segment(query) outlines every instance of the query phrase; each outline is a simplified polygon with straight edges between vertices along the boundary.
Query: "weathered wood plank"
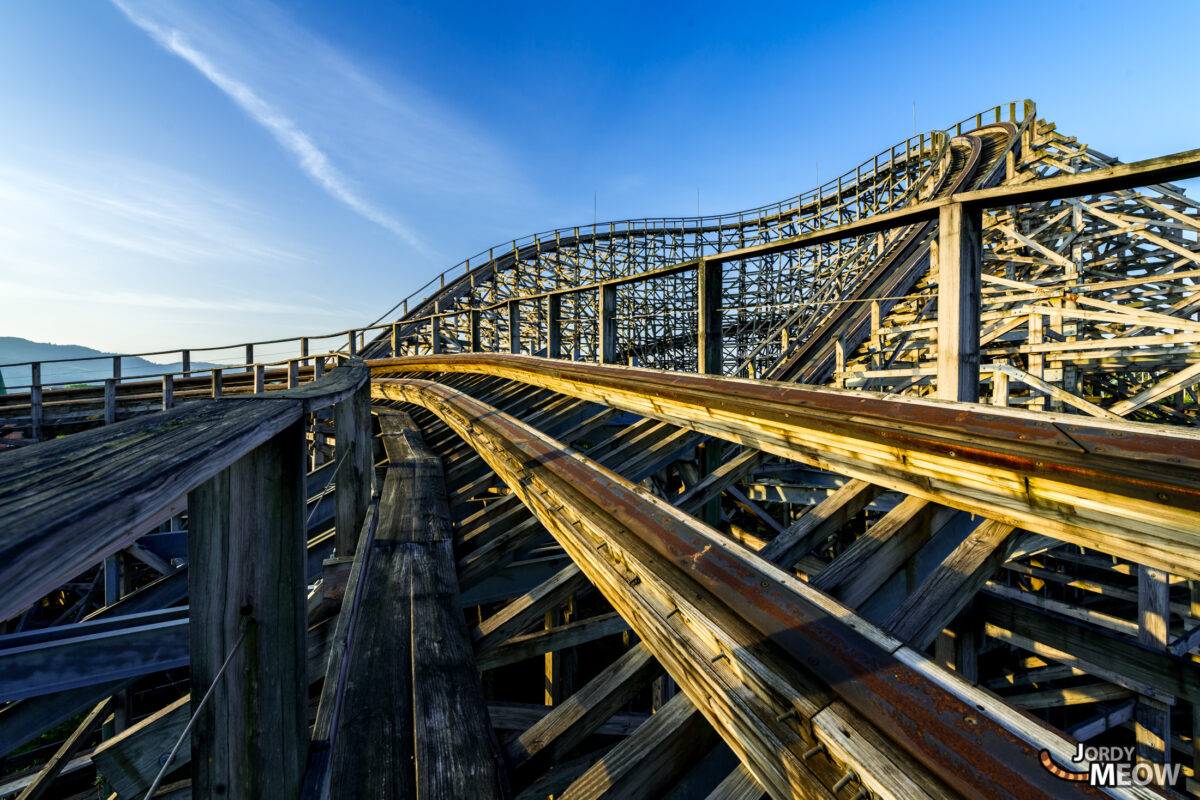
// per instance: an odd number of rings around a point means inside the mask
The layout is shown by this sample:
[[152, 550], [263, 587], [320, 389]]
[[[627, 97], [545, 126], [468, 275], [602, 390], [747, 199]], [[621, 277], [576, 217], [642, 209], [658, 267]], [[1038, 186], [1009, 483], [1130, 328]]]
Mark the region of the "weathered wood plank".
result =
[[31, 783], [18, 795], [16, 800], [36, 800], [45, 796], [62, 770], [85, 743], [87, 737], [102, 720], [112, 706], [113, 700], [109, 697], [102, 701], [93, 708], [38, 772]]
[[288, 428], [189, 494], [190, 641], [192, 686], [211, 687], [224, 663], [229, 668], [213, 689], [210, 701], [198, 712], [192, 734], [193, 791], [202, 796], [221, 794], [232, 799], [298, 794], [304, 770], [303, 732], [307, 723], [307, 682], [305, 674], [305, 575], [303, 427], [298, 417]]
[[505, 748], [505, 759], [518, 785], [526, 783], [554, 762], [564, 757], [655, 677], [661, 670], [648, 648], [640, 642], [598, 674], [595, 678], [533, 725]]
[[[167, 755], [183, 732], [190, 716], [190, 694], [174, 702], [100, 745], [93, 753], [92, 759], [107, 782], [121, 798], [135, 798], [150, 787], [162, 766], [162, 757]], [[186, 765], [191, 759], [190, 748], [181, 747], [171, 763], [170, 771]]]

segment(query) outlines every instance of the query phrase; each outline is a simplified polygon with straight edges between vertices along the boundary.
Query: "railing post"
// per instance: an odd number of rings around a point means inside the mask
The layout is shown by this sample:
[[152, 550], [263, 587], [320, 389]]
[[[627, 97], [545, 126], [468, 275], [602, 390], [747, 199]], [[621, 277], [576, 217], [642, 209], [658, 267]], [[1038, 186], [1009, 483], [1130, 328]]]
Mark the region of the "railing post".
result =
[[314, 380], [318, 379], [324, 375], [325, 371], [325, 356], [317, 356], [314, 360]]
[[116, 378], [105, 379], [104, 386], [104, 404], [105, 424], [113, 424], [116, 420]]
[[557, 294], [549, 294], [547, 298], [547, 357], [553, 359], [561, 359], [561, 338], [562, 332], [561, 309], [561, 296]]
[[472, 308], [469, 312], [469, 328], [470, 352], [476, 353], [482, 351], [481, 342], [481, 311]]
[[287, 385], [289, 389], [296, 388], [299, 386], [299, 361], [293, 359], [288, 361], [288, 372]]
[[430, 318], [431, 324], [430, 328], [431, 348], [431, 353], [438, 354], [442, 353], [441, 338], [441, 316], [435, 315]]
[[186, 350], [181, 351], [181, 369], [185, 376], [191, 371], [191, 363], [190, 350]]
[[720, 309], [722, 289], [722, 268], [720, 263], [712, 263], [702, 257], [697, 269], [698, 353], [698, 373], [719, 375], [723, 372], [722, 355], [722, 327]]
[[300, 356], [302, 360], [302, 366], [308, 366], [309, 345], [309, 341], [308, 337], [302, 337], [300, 340]]
[[597, 316], [598, 320], [598, 359], [600, 363], [614, 363], [616, 359], [616, 346], [617, 342], [615, 318], [616, 308], [616, 286], [612, 284], [603, 284], [598, 290]]
[[520, 354], [521, 350], [520, 329], [520, 314], [519, 301], [515, 300], [510, 300], [507, 305], [509, 328], [509, 344], [508, 349], [511, 354]]
[[218, 398], [222, 396], [223, 388], [223, 370], [215, 367], [212, 371], [212, 398]]
[[941, 399], [978, 403], [979, 369], [979, 330], [981, 307], [982, 259], [981, 210], [954, 203], [940, 208], [937, 248], [938, 291], [937, 374], [936, 396]]
[[119, 381], [122, 376], [122, 371], [121, 356], [113, 356], [113, 371], [112, 376], [114, 380]]
[[352, 330], [348, 332], [348, 351], [350, 356], [355, 356], [357, 353], [357, 345], [355, 331]]
[[36, 441], [41, 441], [43, 433], [43, 397], [41, 371], [41, 364], [35, 361], [31, 366], [30, 408], [31, 416], [31, 438]]
[[245, 354], [246, 372], [253, 372], [254, 354], [254, 344], [245, 344]]
[[335, 478], [335, 557], [353, 557], [358, 536], [370, 499], [370, 478], [373, 468], [373, 449], [370, 408], [370, 388], [368, 383], [334, 406], [335, 460], [337, 464]]
[[164, 411], [173, 408], [174, 404], [173, 391], [173, 375], [165, 373], [162, 377], [162, 408]]
[[254, 384], [254, 393], [259, 394], [263, 393], [265, 388], [265, 368], [263, 364], [253, 364]]
[[304, 771], [307, 686], [305, 671], [305, 565], [303, 424], [297, 421], [189, 494], [190, 660], [193, 707], [210, 686], [214, 687], [208, 702], [197, 713], [191, 736], [192, 790], [197, 797], [219, 797], [235, 800], [269, 797], [298, 797]]
[[393, 357], [399, 357], [398, 344], [398, 323], [392, 323], [391, 327], [390, 340], [391, 352]]

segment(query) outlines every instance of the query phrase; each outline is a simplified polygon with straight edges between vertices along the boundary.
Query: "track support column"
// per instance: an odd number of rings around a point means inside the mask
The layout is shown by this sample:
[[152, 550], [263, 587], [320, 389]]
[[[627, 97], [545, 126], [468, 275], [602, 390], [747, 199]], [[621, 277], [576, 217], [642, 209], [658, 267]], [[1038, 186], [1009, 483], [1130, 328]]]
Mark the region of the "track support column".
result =
[[562, 331], [561, 308], [561, 295], [551, 294], [547, 296], [547, 350], [546, 354], [548, 358], [557, 359], [561, 358], [561, 339]]
[[697, 269], [698, 356], [698, 373], [719, 375], [723, 372], [722, 359], [722, 327], [720, 309], [722, 289], [722, 266], [718, 263], [711, 263], [702, 258]]
[[509, 326], [509, 352], [513, 354], [520, 354], [521, 350], [520, 331], [520, 314], [519, 301], [515, 300], [510, 300], [507, 305]]
[[938, 350], [936, 396], [941, 399], [978, 402], [979, 366], [979, 339], [982, 257], [981, 210], [958, 203], [954, 203], [940, 208], [936, 260], [938, 272]]
[[615, 363], [617, 338], [616, 333], [616, 286], [612, 284], [603, 284], [598, 290], [597, 310], [598, 326], [598, 359], [600, 363]]
[[193, 709], [211, 685], [213, 693], [198, 714], [191, 736], [192, 791], [199, 797], [248, 798], [298, 796], [304, 771], [307, 692], [305, 669], [305, 577], [303, 425], [297, 421], [189, 494], [190, 646]]
[[370, 499], [373, 450], [370, 408], [370, 385], [366, 382], [359, 390], [334, 405], [334, 427], [336, 442], [335, 458], [337, 462], [335, 480], [335, 555], [339, 557], [353, 557], [359, 533]]
[[476, 309], [469, 310], [469, 328], [470, 352], [476, 353], [482, 351], [481, 342], [481, 312]]

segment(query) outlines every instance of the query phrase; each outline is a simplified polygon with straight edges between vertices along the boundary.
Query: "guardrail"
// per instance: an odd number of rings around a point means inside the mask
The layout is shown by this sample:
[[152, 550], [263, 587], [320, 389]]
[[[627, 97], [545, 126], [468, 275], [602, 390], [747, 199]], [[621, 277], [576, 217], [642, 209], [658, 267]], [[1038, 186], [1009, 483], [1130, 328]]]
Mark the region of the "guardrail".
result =
[[[194, 761], [194, 791], [203, 796], [216, 793], [216, 784], [233, 782], [238, 796], [297, 797], [303, 772], [307, 699], [305, 668], [305, 520], [304, 417], [332, 405], [338, 434], [335, 553], [351, 555], [367, 510], [373, 476], [367, 368], [357, 358], [305, 386], [248, 397], [222, 397], [136, 418], [15, 451], [0, 461], [0, 620], [12, 617], [67, 580], [131, 544], [180, 497], [187, 497], [190, 665], [194, 699], [221, 684], [202, 711], [196, 707], [194, 745], [204, 755]], [[261, 735], [260, 720], [270, 720], [272, 736]]]

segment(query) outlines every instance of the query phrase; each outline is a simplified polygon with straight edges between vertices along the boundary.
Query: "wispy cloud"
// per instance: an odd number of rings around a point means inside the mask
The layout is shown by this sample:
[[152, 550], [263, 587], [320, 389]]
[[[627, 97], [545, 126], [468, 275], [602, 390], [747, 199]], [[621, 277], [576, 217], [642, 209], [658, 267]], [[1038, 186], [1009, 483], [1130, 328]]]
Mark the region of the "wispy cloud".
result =
[[504, 150], [480, 133], [481, 126], [460, 118], [453, 110], [395, 75], [372, 72], [268, 2], [235, 6], [111, 0], [126, 17], [170, 53], [188, 63], [229, 98], [253, 121], [265, 128], [313, 182], [354, 212], [392, 232], [427, 257], [433, 255], [426, 231], [413, 225], [411, 219], [421, 219], [424, 226], [433, 210], [461, 212], [464, 206], [494, 207], [501, 198], [510, 203], [526, 189]]
[[234, 101], [255, 121], [267, 129], [281, 145], [295, 156], [301, 168], [316, 182], [334, 197], [359, 214], [392, 232], [418, 250], [425, 250], [424, 244], [404, 224], [358, 195], [313, 140], [290, 119], [258, 95], [249, 86], [226, 73], [190, 43], [182, 31], [161, 25], [134, 11], [122, 0], [113, 0], [114, 4], [135, 24], [153, 37], [161, 46], [190, 64]]
[[275, 243], [252, 227], [262, 219], [254, 209], [222, 190], [177, 171], [148, 162], [125, 160], [106, 155], [93, 158], [63, 158], [58, 156], [19, 166], [0, 162], [0, 214], [6, 223], [0, 232], [6, 258], [90, 264], [92, 268], [118, 263], [132, 253], [173, 264], [226, 264], [291, 265], [307, 260], [287, 246]]

